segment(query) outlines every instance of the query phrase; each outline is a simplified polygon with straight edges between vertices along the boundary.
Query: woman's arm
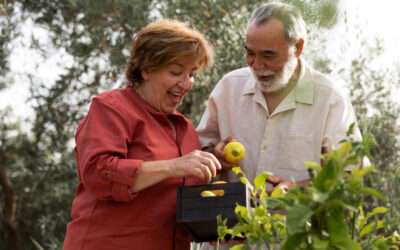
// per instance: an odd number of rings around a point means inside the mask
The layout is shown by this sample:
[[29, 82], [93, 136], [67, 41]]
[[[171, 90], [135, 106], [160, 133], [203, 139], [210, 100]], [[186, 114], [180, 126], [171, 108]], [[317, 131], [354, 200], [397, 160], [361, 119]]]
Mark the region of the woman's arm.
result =
[[132, 192], [137, 192], [154, 185], [168, 178], [179, 177], [192, 176], [206, 181], [210, 181], [212, 177], [216, 176], [217, 171], [221, 169], [221, 165], [217, 159], [213, 154], [198, 150], [196, 150], [186, 155], [178, 158], [168, 160], [143, 162], [140, 168], [137, 170], [134, 182], [131, 189]]

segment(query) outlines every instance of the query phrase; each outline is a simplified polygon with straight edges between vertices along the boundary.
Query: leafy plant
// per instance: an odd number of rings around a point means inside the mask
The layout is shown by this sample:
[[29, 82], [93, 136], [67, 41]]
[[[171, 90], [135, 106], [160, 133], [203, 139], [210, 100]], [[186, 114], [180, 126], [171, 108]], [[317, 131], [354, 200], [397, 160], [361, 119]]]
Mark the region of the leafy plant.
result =
[[[365, 136], [361, 142], [352, 140], [349, 136], [338, 148], [321, 156], [321, 163], [311, 162], [305, 162], [305, 167], [310, 170], [312, 178], [309, 186], [290, 189], [286, 194], [276, 189], [270, 195], [266, 191], [265, 181], [271, 173], [263, 172], [255, 178], [253, 186], [239, 168], [233, 168], [233, 172], [238, 175], [243, 183], [248, 185], [253, 206], [247, 208], [237, 204], [235, 211], [239, 222], [231, 228], [226, 227], [226, 220], [218, 219], [218, 227], [219, 239], [225, 239], [229, 236], [243, 239], [242, 243], [230, 249], [274, 249], [279, 245], [282, 250], [335, 249], [372, 249], [399, 249], [400, 238], [397, 232], [389, 234], [384, 232], [385, 222], [382, 217], [388, 209], [384, 207], [376, 207], [368, 212], [364, 211], [365, 197], [371, 197], [383, 201], [385, 200], [384, 196], [374, 189], [364, 185], [364, 177], [374, 171], [374, 166], [370, 164], [364, 165], [375, 140], [370, 136]], [[353, 126], [350, 127], [348, 135], [352, 133]]]
[[[275, 244], [279, 243], [285, 234], [285, 219], [283, 215], [278, 213], [271, 215], [268, 209], [269, 208], [268, 199], [269, 196], [266, 190], [266, 180], [272, 174], [267, 172], [263, 172], [254, 179], [254, 186], [250, 183], [241, 170], [240, 167], [235, 167], [231, 170], [236, 174], [240, 176], [240, 180], [248, 187], [252, 204], [256, 204], [252, 209], [238, 204], [234, 209], [238, 219], [238, 223], [231, 228], [226, 228], [227, 219], [223, 220], [219, 215], [217, 219], [219, 239], [222, 240], [228, 236], [240, 239], [245, 239], [246, 241], [232, 249], [246, 249], [246, 247], [254, 246], [267, 246], [271, 247]], [[284, 193], [283, 192], [275, 191], [274, 196], [276, 197]]]

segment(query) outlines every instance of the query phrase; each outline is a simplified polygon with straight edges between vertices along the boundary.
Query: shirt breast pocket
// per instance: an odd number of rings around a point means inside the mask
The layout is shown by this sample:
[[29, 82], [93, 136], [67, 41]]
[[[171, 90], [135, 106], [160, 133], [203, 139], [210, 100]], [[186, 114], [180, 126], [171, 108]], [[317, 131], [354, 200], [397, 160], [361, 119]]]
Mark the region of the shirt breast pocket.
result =
[[316, 159], [314, 159], [313, 144], [313, 138], [311, 134], [308, 135], [292, 133], [288, 133], [290, 134], [285, 135], [281, 138], [280, 149], [279, 154], [280, 152], [280, 165], [284, 168], [307, 172], [307, 171], [304, 165], [304, 161], [312, 161]]

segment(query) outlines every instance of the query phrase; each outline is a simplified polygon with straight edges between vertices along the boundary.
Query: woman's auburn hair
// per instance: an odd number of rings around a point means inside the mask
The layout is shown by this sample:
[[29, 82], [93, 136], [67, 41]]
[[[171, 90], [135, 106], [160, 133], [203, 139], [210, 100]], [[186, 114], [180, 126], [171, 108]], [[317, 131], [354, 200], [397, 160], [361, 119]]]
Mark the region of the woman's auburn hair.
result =
[[213, 51], [211, 45], [201, 33], [195, 30], [190, 28], [183, 23], [175, 20], [164, 19], [149, 24], [139, 31], [133, 38], [128, 66], [126, 71], [126, 75], [129, 85], [140, 85], [143, 81], [141, 72], [144, 70], [156, 70], [161, 68], [182, 58], [192, 58], [198, 69], [203, 69], [213, 64]]

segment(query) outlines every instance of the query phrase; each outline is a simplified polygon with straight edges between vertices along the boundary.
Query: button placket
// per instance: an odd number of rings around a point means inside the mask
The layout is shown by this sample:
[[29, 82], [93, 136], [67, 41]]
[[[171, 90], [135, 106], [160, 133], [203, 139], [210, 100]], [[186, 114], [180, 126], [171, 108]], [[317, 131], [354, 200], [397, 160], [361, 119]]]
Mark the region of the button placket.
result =
[[[268, 157], [267, 154], [269, 148], [268, 143], [269, 136], [270, 118], [271, 117], [267, 116], [263, 138], [260, 146], [259, 153], [259, 158], [257, 166], [257, 170], [259, 170], [261, 168], [265, 168], [268, 166], [263, 166], [263, 162], [264, 164], [266, 162], [265, 157]], [[261, 169], [264, 170], [266, 169]]]

